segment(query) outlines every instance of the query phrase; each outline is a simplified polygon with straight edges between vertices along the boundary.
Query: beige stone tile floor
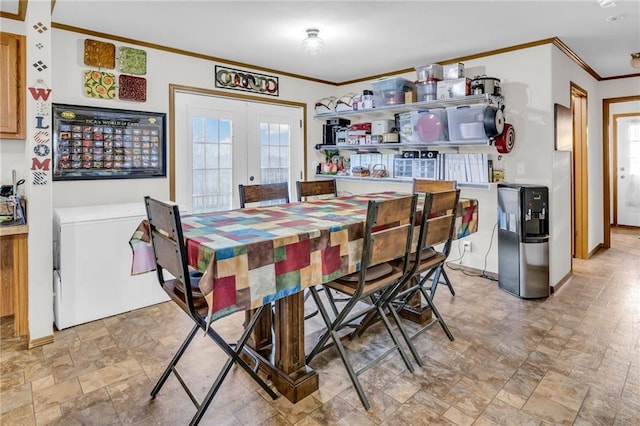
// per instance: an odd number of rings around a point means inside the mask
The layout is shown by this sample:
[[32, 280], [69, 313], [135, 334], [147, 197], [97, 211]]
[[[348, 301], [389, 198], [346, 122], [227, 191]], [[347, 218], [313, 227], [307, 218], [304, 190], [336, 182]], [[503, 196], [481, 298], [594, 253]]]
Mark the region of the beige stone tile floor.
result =
[[[320, 390], [295, 405], [282, 397], [273, 401], [239, 369], [234, 368], [202, 420], [202, 425], [540, 425], [563, 424], [588, 425], [640, 425], [640, 230], [620, 229], [614, 231], [611, 250], [597, 252], [589, 261], [574, 260], [572, 278], [547, 300], [521, 300], [498, 289], [497, 283], [449, 270], [457, 295], [453, 296], [442, 286], [434, 298], [456, 338], [452, 343], [437, 326], [424, 333], [417, 343], [425, 365], [410, 374], [396, 355], [360, 376], [373, 408], [364, 411], [334, 349], [326, 351], [311, 362], [320, 375]], [[158, 305], [55, 332], [55, 343], [28, 350], [24, 339], [12, 337], [10, 317], [1, 321], [0, 425], [186, 425], [196, 410], [175, 379], [171, 378], [154, 401], [148, 394], [174, 351], [191, 327], [190, 320], [170, 302]], [[206, 392], [223, 357], [213, 342], [199, 334], [181, 364], [183, 375], [201, 396]], [[347, 346], [356, 360], [368, 358], [387, 343], [380, 330], [373, 329]], [[220, 321], [225, 333], [236, 330], [243, 317], [233, 316]], [[310, 340], [320, 327], [312, 322], [307, 327]]]

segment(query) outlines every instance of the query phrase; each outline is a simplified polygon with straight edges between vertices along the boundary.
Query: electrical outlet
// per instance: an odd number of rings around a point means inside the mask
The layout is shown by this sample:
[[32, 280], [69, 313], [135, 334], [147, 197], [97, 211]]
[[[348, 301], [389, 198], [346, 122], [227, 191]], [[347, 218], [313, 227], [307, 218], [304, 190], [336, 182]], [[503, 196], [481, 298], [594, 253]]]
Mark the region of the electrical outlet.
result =
[[472, 250], [472, 246], [471, 241], [464, 241], [463, 243], [463, 247], [466, 252], [471, 252]]

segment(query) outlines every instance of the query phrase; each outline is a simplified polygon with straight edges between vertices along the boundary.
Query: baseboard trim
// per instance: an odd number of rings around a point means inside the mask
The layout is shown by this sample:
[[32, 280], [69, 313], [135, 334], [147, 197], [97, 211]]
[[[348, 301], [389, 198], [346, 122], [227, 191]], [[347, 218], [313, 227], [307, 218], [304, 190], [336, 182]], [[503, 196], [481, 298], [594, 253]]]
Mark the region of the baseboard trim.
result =
[[45, 336], [37, 339], [31, 340], [29, 340], [28, 348], [31, 349], [41, 346], [43, 346], [54, 342], [54, 335], [48, 335], [50, 336]]
[[604, 244], [602, 243], [600, 243], [592, 250], [588, 253], [587, 258], [588, 259], [589, 259], [597, 252], [601, 249], [604, 248]]
[[559, 290], [565, 283], [569, 281], [569, 280], [572, 276], [572, 270], [570, 270], [563, 278], [558, 281], [555, 285], [551, 286], [550, 290], [551, 294], [553, 294]]

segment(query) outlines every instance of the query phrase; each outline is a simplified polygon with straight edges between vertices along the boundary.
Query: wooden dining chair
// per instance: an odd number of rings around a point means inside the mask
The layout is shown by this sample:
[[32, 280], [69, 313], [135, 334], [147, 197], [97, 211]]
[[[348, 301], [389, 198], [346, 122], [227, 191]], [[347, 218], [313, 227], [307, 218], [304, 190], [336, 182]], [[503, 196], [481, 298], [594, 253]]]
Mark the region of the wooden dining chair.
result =
[[[451, 190], [456, 190], [456, 181], [448, 180], [434, 180], [414, 179], [413, 184], [413, 193], [426, 193]], [[443, 265], [439, 269], [437, 275], [438, 280], [432, 280], [431, 291], [432, 298], [434, 297], [436, 289], [439, 284], [447, 285], [451, 294], [455, 296], [455, 291]], [[444, 248], [443, 252], [448, 258], [451, 248], [451, 243], [450, 240]], [[456, 211], [453, 212], [457, 214], [457, 204], [456, 207]], [[435, 278], [435, 271], [433, 274], [433, 278]], [[452, 233], [455, 229], [455, 226], [452, 230]], [[455, 214], [453, 220], [455, 221]]]
[[326, 197], [335, 198], [337, 197], [337, 187], [335, 178], [328, 180], [306, 181], [297, 181], [296, 184], [298, 200], [299, 202], [310, 199], [310, 197], [315, 198], [321, 197], [326, 198]]
[[[351, 380], [363, 406], [369, 410], [370, 405], [358, 378], [361, 373], [378, 363], [394, 352], [398, 351], [409, 371], [414, 370], [383, 308], [384, 294], [391, 293], [399, 286], [403, 285], [412, 276], [409, 267], [409, 256], [411, 252], [413, 230], [415, 226], [415, 216], [417, 195], [383, 201], [369, 201], [362, 239], [363, 243], [358, 272], [324, 284], [325, 288], [344, 294], [347, 298], [346, 303], [340, 304], [337, 316], [331, 317], [326, 307], [329, 301], [320, 297], [318, 290], [314, 287], [309, 288], [326, 326], [326, 330], [306, 357], [307, 364], [322, 351], [330, 347], [335, 346]], [[356, 327], [360, 319], [374, 311], [379, 315], [393, 343], [391, 347], [370, 361], [355, 369], [341, 340], [340, 331]], [[401, 266], [394, 262], [399, 256], [405, 259]], [[397, 314], [390, 316], [399, 328]]]
[[240, 207], [245, 208], [247, 204], [261, 203], [261, 205], [269, 203], [267, 204], [289, 203], [290, 201], [288, 181], [279, 183], [247, 185], [239, 184], [239, 193]]
[[[271, 398], [276, 399], [277, 395], [257, 373], [257, 359], [245, 345], [263, 312], [266, 306], [258, 308], [250, 321], [245, 327], [239, 339], [234, 343], [227, 342], [216, 330], [215, 322], [208, 323], [208, 307], [196, 284], [191, 282], [178, 206], [160, 201], [147, 196], [144, 198], [149, 226], [150, 238], [153, 248], [159, 284], [170, 297], [194, 322], [193, 327], [152, 390], [151, 397], [155, 398], [172, 372], [198, 410], [189, 424], [194, 425], [199, 423], [208, 407], [233, 365], [237, 364], [253, 378]], [[203, 330], [226, 354], [228, 358], [209, 390], [202, 400], [198, 401], [178, 370], [177, 365], [199, 329]], [[240, 357], [243, 352], [255, 361], [256, 365], [251, 367]], [[202, 366], [206, 371], [208, 366]]]
[[450, 245], [453, 234], [460, 189], [430, 193], [426, 193], [421, 218], [420, 229], [416, 245], [417, 248], [423, 248], [414, 251], [411, 270], [413, 276], [404, 287], [396, 289], [394, 293], [389, 295], [383, 304], [398, 313], [413, 301], [417, 292], [432, 311], [433, 319], [410, 336], [400, 323], [401, 334], [404, 338], [418, 365], [423, 366], [416, 348], [411, 341], [438, 322], [449, 339], [453, 342], [454, 338], [433, 300], [433, 289], [427, 292], [426, 287], [430, 276], [435, 275], [432, 282], [437, 282], [438, 275], [443, 268], [448, 255], [448, 249], [436, 250], [434, 246], [444, 244], [444, 246]]

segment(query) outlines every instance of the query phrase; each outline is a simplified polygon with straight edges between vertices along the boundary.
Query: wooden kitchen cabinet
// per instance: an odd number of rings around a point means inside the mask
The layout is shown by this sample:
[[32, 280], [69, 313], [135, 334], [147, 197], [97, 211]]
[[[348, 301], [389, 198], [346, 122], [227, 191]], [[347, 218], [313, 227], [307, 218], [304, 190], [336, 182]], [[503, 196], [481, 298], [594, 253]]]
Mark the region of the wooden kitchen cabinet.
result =
[[26, 38], [22, 35], [0, 32], [0, 139], [25, 139], [26, 135], [25, 129], [26, 91], [25, 79], [26, 75]]

